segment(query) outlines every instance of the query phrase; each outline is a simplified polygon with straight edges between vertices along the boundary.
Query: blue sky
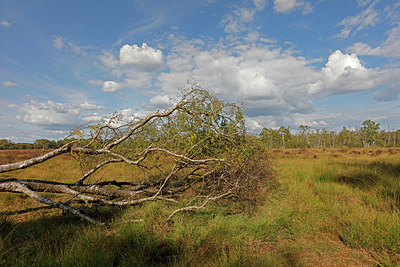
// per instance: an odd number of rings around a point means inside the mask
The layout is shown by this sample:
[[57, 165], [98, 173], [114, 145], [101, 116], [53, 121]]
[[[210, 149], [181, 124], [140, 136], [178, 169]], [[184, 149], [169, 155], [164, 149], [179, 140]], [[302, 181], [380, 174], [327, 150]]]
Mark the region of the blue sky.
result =
[[381, 123], [381, 129], [400, 129], [400, 103], [398, 96], [400, 89], [400, 1], [368, 0], [255, 0], [235, 1], [213, 0], [174, 0], [170, 1], [136, 0], [105, 1], [1, 0], [0, 6], [0, 139], [29, 142], [39, 138], [63, 139], [73, 127], [86, 123], [102, 121], [116, 111], [122, 112], [129, 119], [172, 105], [180, 89], [185, 87], [187, 80], [192, 80], [229, 102], [244, 103], [248, 130], [256, 132], [263, 127], [289, 126], [293, 129], [302, 124], [317, 129], [326, 128], [339, 131], [343, 126], [357, 128], [363, 120], [371, 119]]

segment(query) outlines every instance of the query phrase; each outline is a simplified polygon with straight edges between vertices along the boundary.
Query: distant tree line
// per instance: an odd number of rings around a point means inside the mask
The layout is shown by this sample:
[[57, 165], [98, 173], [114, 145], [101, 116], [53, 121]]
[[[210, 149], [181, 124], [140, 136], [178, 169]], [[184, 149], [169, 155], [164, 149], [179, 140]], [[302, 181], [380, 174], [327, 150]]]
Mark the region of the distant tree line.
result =
[[[273, 148], [292, 148], [315, 147], [368, 147], [372, 146], [393, 147], [400, 147], [400, 129], [393, 131], [380, 130], [380, 124], [370, 120], [366, 120], [362, 123], [360, 128], [350, 129], [343, 127], [340, 132], [329, 130], [325, 128], [321, 129], [312, 130], [310, 126], [304, 125], [299, 125], [299, 131], [292, 133], [289, 127], [282, 126], [278, 129], [268, 128], [263, 128], [260, 134], [261, 141], [268, 147]], [[74, 140], [76, 140], [71, 138], [57, 141], [44, 139], [38, 139], [31, 143], [14, 143], [5, 139], [0, 139], [0, 150], [11, 149], [56, 149]], [[135, 142], [145, 146], [150, 141], [154, 141], [152, 136], [141, 136], [141, 142]], [[218, 144], [218, 140], [214, 140], [208, 145], [215, 149]], [[173, 146], [179, 146], [179, 144], [173, 144]], [[140, 137], [135, 138], [140, 140]]]
[[361, 147], [380, 146], [389, 147], [400, 146], [400, 129], [393, 131], [380, 130], [380, 124], [370, 120], [365, 120], [361, 125], [361, 127], [353, 130], [343, 127], [340, 132], [334, 131], [329, 131], [327, 128], [312, 130], [310, 126], [304, 125], [299, 125], [299, 130], [296, 134], [291, 133], [290, 128], [282, 126], [278, 129], [267, 128], [263, 128], [260, 134], [260, 137], [266, 146], [272, 148], [292, 148], [315, 147]]
[[61, 147], [66, 144], [74, 140], [75, 139], [67, 139], [55, 141], [56, 140], [41, 139], [37, 139], [32, 143], [15, 143], [5, 139], [0, 139], [0, 150], [9, 150], [30, 149], [55, 149]]

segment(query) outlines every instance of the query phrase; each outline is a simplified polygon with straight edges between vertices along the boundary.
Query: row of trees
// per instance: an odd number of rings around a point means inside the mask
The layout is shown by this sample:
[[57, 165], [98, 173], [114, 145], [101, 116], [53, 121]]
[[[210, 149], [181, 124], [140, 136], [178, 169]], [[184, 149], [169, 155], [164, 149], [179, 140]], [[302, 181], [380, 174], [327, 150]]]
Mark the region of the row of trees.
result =
[[272, 148], [284, 147], [288, 148], [311, 147], [359, 147], [382, 146], [389, 147], [400, 146], [400, 129], [396, 131], [380, 131], [380, 124], [370, 120], [365, 120], [361, 125], [361, 127], [353, 130], [345, 127], [339, 132], [326, 130], [326, 128], [314, 130], [310, 130], [310, 126], [300, 125], [297, 133], [291, 133], [290, 128], [282, 126], [279, 129], [265, 128], [261, 131], [260, 136], [265, 145]]
[[0, 139], [0, 150], [27, 149], [52, 149], [59, 148], [68, 143], [74, 140], [75, 139], [67, 139], [55, 141], [55, 140], [42, 139], [38, 139], [36, 140], [32, 143], [15, 143], [10, 141], [6, 139]]
[[[311, 127], [306, 125], [300, 125], [298, 133], [292, 133], [289, 127], [282, 126], [278, 129], [269, 128], [265, 128], [260, 132], [260, 137], [266, 146], [273, 148], [284, 147], [288, 148], [311, 147], [358, 147], [381, 146], [389, 147], [400, 146], [400, 129], [396, 131], [380, 131], [380, 124], [370, 120], [362, 122], [361, 127], [353, 130], [345, 127], [339, 132], [329, 130], [325, 128], [321, 129], [311, 130]], [[76, 139], [66, 139], [57, 141], [45, 139], [38, 139], [31, 143], [14, 143], [5, 139], [0, 139], [0, 150], [11, 149], [52, 149], [59, 148]], [[213, 140], [211, 147], [217, 146], [218, 140]], [[147, 143], [144, 139], [152, 139], [153, 137], [143, 137], [143, 144]], [[181, 129], [183, 133], [186, 131]], [[183, 142], [186, 143], [188, 139]], [[177, 144], [178, 146], [183, 144]]]

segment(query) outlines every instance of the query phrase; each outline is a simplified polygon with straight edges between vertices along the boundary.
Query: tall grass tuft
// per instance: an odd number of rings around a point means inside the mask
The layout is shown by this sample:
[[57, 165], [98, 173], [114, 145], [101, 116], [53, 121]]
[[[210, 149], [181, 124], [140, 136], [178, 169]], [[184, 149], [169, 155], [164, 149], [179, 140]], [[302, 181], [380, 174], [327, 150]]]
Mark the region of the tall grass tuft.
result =
[[373, 168], [369, 166], [348, 166], [339, 168], [338, 167], [325, 170], [325, 171], [318, 176], [318, 180], [322, 182], [337, 182], [347, 184], [351, 186], [356, 187], [362, 189], [366, 189], [371, 188], [375, 186], [380, 183], [381, 173], [379, 169]]
[[383, 188], [379, 191], [379, 195], [383, 200], [387, 202], [391, 209], [391, 210], [399, 212], [400, 210], [400, 185], [396, 186], [398, 187], [395, 186], [388, 188], [387, 187]]
[[340, 236], [344, 243], [353, 248], [359, 248], [366, 249], [378, 252], [384, 255], [385, 254], [398, 257], [400, 253], [400, 217], [399, 213], [386, 214], [370, 211], [370, 212], [348, 220], [345, 224], [342, 232]]

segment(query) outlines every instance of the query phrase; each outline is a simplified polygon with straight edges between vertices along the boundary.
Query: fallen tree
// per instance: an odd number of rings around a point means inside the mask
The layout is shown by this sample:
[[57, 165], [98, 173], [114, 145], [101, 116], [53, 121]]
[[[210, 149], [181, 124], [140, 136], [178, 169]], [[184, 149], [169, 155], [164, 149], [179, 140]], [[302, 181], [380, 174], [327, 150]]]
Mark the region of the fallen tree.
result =
[[[77, 177], [75, 183], [64, 183], [57, 181], [46, 181], [34, 179], [22, 179], [14, 178], [0, 179], [0, 192], [23, 193], [34, 199], [51, 207], [61, 209], [92, 223], [103, 224], [80, 211], [79, 205], [109, 205], [128, 206], [156, 200], [177, 203], [187, 195], [195, 199], [204, 199], [203, 204], [198, 206], [191, 205], [174, 211], [168, 218], [180, 211], [201, 209], [209, 202], [223, 198], [252, 199], [262, 183], [269, 175], [269, 167], [254, 159], [260, 155], [255, 153], [256, 147], [247, 144], [243, 116], [239, 107], [233, 104], [226, 104], [206, 91], [195, 86], [190, 91], [184, 94], [179, 102], [169, 109], [162, 112], [157, 111], [141, 118], [125, 118], [120, 114], [114, 114], [105, 123], [88, 125], [74, 129], [71, 134], [76, 140], [43, 155], [19, 162], [0, 165], [0, 173], [11, 172], [33, 166], [67, 153], [73, 156], [80, 162], [90, 161], [90, 166], [81, 177]], [[134, 179], [117, 180], [110, 177], [91, 178], [100, 170], [114, 164], [127, 164], [137, 167], [146, 174], [142, 180]], [[67, 201], [61, 202], [44, 197], [40, 192], [48, 192], [70, 196]]]

